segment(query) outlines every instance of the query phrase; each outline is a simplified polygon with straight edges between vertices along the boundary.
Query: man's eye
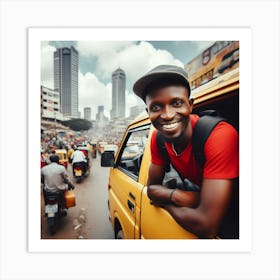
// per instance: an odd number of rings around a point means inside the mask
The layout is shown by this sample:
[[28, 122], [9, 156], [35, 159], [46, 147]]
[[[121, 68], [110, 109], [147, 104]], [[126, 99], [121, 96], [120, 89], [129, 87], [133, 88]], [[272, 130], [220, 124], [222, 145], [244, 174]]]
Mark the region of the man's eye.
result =
[[152, 105], [150, 109], [151, 109], [151, 111], [155, 112], [160, 110], [160, 106], [158, 105]]
[[181, 106], [183, 104], [182, 100], [175, 100], [173, 103], [174, 106]]

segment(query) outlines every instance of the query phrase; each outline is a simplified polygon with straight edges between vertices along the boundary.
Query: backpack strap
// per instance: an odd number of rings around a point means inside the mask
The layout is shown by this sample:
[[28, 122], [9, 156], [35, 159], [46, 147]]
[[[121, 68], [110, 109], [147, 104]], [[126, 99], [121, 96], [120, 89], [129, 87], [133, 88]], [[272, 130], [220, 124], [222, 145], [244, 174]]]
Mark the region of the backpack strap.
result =
[[[202, 167], [204, 166], [205, 162], [204, 146], [209, 136], [213, 130], [220, 122], [224, 121], [228, 122], [228, 120], [220, 116], [219, 115], [216, 110], [206, 110], [199, 113], [198, 114], [200, 117], [193, 131], [192, 142], [193, 152], [196, 160], [198, 164]], [[166, 161], [170, 163], [170, 159], [167, 151], [165, 146], [165, 142], [164, 138], [158, 130], [156, 133], [156, 143], [162, 154], [165, 157]]]
[[223, 121], [226, 121], [226, 119], [216, 115], [217, 116], [209, 114], [211, 115], [205, 114], [207, 115], [202, 115], [196, 124], [194, 130], [193, 129], [192, 142], [192, 146], [194, 155], [196, 160], [201, 167], [203, 167], [205, 163], [205, 161], [204, 146], [209, 136], [213, 130], [217, 125], [219, 123]]

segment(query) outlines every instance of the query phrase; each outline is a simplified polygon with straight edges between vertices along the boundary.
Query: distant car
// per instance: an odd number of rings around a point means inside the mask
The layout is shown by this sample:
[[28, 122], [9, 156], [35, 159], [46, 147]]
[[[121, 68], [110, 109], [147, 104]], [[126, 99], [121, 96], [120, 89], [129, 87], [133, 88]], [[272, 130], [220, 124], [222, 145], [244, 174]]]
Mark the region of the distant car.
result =
[[115, 152], [113, 153], [115, 154], [118, 149], [118, 146], [114, 144], [108, 144], [104, 146], [104, 152], [111, 151]]

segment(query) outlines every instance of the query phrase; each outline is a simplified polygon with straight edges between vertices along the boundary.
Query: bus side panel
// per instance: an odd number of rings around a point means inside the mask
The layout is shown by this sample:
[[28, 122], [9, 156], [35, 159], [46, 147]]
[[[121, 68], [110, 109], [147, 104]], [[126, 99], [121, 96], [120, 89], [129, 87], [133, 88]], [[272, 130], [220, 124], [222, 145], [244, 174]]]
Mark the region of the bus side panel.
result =
[[147, 187], [145, 187], [142, 192], [141, 207], [141, 239], [198, 239], [198, 237], [191, 233], [187, 231], [179, 225], [167, 211], [162, 208], [151, 205], [148, 197], [147, 196]]
[[[136, 216], [140, 214], [139, 205], [140, 203], [141, 189], [136, 181], [125, 175], [122, 171], [117, 168], [113, 168], [110, 173], [109, 192], [110, 215], [113, 222], [114, 227], [115, 223], [114, 219], [117, 218], [122, 227], [123, 232], [125, 239], [135, 239], [135, 232], [136, 220], [140, 220]], [[130, 193], [134, 194], [135, 198], [133, 200], [129, 195]], [[130, 207], [132, 204], [133, 208]]]

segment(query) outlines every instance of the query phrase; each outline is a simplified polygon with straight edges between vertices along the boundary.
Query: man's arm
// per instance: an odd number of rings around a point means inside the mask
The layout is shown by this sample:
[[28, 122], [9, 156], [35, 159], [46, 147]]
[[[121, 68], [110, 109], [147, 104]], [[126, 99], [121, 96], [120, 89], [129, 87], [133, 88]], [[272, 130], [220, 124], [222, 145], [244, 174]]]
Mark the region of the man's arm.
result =
[[70, 181], [69, 177], [66, 171], [62, 172], [61, 174], [63, 178], [65, 184], [66, 183], [68, 185], [68, 189], [73, 189], [75, 188], [74, 184]]
[[199, 192], [185, 191], [176, 189], [176, 190], [167, 187], [162, 185], [162, 183], [165, 173], [165, 167], [161, 166], [151, 163], [149, 170], [148, 185], [148, 189], [147, 194], [150, 199], [152, 204], [157, 205], [162, 207], [167, 204], [174, 204], [178, 206], [182, 206], [195, 207], [198, 205], [200, 195]]
[[189, 207], [180, 207], [170, 204], [163, 206], [181, 226], [197, 235], [201, 238], [214, 238], [217, 234], [220, 224], [224, 216], [230, 201], [233, 191], [234, 185], [233, 180], [217, 179], [204, 179], [201, 192], [200, 198], [200, 202], [198, 207], [194, 209]]

